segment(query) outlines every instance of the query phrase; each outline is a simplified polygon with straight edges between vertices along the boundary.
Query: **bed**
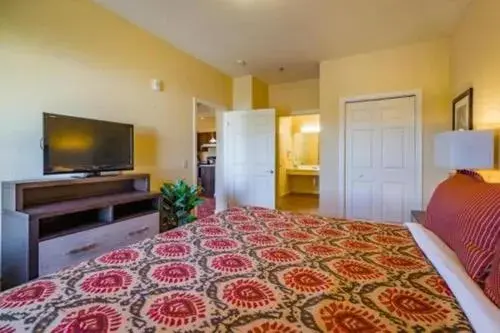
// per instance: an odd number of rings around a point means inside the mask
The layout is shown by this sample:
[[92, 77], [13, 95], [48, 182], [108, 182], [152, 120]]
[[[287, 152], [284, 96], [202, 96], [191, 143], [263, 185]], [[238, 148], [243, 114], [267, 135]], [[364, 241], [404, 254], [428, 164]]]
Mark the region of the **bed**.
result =
[[145, 332], [374, 332], [495, 332], [500, 331], [500, 312], [481, 292], [477, 285], [461, 273], [460, 265], [439, 241], [417, 224], [400, 225], [341, 220], [249, 207], [234, 208], [162, 234], [127, 248], [119, 249], [87, 262], [7, 291], [0, 294], [0, 332], [120, 332], [124, 331]]

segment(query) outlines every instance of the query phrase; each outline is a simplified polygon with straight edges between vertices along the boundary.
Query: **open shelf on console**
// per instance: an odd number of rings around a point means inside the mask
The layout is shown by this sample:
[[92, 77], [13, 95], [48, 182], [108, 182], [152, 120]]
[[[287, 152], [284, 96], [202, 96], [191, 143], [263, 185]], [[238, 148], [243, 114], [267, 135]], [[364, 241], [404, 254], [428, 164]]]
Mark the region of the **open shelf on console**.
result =
[[92, 209], [73, 213], [49, 217], [39, 219], [39, 237], [41, 241], [68, 234], [77, 232], [96, 227], [105, 222], [102, 217], [103, 217], [102, 209]]
[[148, 199], [132, 202], [125, 204], [118, 204], [113, 207], [113, 221], [122, 220], [128, 218], [134, 217], [149, 213], [158, 211], [158, 201], [155, 197], [154, 199]]
[[135, 217], [156, 212], [158, 211], [158, 199], [159, 193], [153, 192], [137, 192], [133, 192], [74, 200], [32, 207], [24, 211], [32, 216], [37, 217], [39, 222], [39, 234], [40, 240], [44, 240], [89, 229]]
[[71, 200], [62, 201], [57, 203], [52, 203], [44, 205], [39, 205], [22, 210], [22, 212], [40, 218], [77, 212], [92, 209], [102, 208], [115, 205], [122, 204], [148, 199], [158, 198], [159, 193], [155, 192], [147, 192], [136, 191], [124, 193], [114, 194]]

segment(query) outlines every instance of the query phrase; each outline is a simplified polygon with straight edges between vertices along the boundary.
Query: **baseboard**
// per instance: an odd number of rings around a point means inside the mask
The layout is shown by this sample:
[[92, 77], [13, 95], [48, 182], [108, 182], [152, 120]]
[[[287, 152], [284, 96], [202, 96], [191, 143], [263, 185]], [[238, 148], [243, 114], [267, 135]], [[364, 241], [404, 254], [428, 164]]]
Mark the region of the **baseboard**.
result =
[[286, 196], [292, 193], [289, 191], [288, 191], [283, 194], [279, 196], [281, 198]]

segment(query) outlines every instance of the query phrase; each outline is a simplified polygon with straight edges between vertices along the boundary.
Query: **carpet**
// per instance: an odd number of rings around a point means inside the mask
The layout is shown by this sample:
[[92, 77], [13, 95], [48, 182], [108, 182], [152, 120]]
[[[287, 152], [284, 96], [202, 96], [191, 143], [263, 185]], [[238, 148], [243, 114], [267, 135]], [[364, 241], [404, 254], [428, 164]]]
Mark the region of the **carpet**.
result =
[[214, 214], [215, 214], [215, 198], [203, 198], [204, 202], [199, 206], [197, 207], [196, 214], [197, 218], [200, 219], [210, 216]]

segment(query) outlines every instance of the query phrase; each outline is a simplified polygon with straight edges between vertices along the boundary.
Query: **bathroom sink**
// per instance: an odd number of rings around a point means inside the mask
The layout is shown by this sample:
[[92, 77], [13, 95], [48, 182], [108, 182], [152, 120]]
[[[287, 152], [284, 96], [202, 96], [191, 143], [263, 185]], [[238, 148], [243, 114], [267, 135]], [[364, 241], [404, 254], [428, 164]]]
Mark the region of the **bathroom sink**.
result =
[[295, 168], [299, 170], [304, 170], [319, 171], [320, 169], [319, 165], [300, 165]]
[[304, 176], [319, 176], [319, 172], [320, 168], [318, 165], [302, 165], [287, 169], [287, 175]]

